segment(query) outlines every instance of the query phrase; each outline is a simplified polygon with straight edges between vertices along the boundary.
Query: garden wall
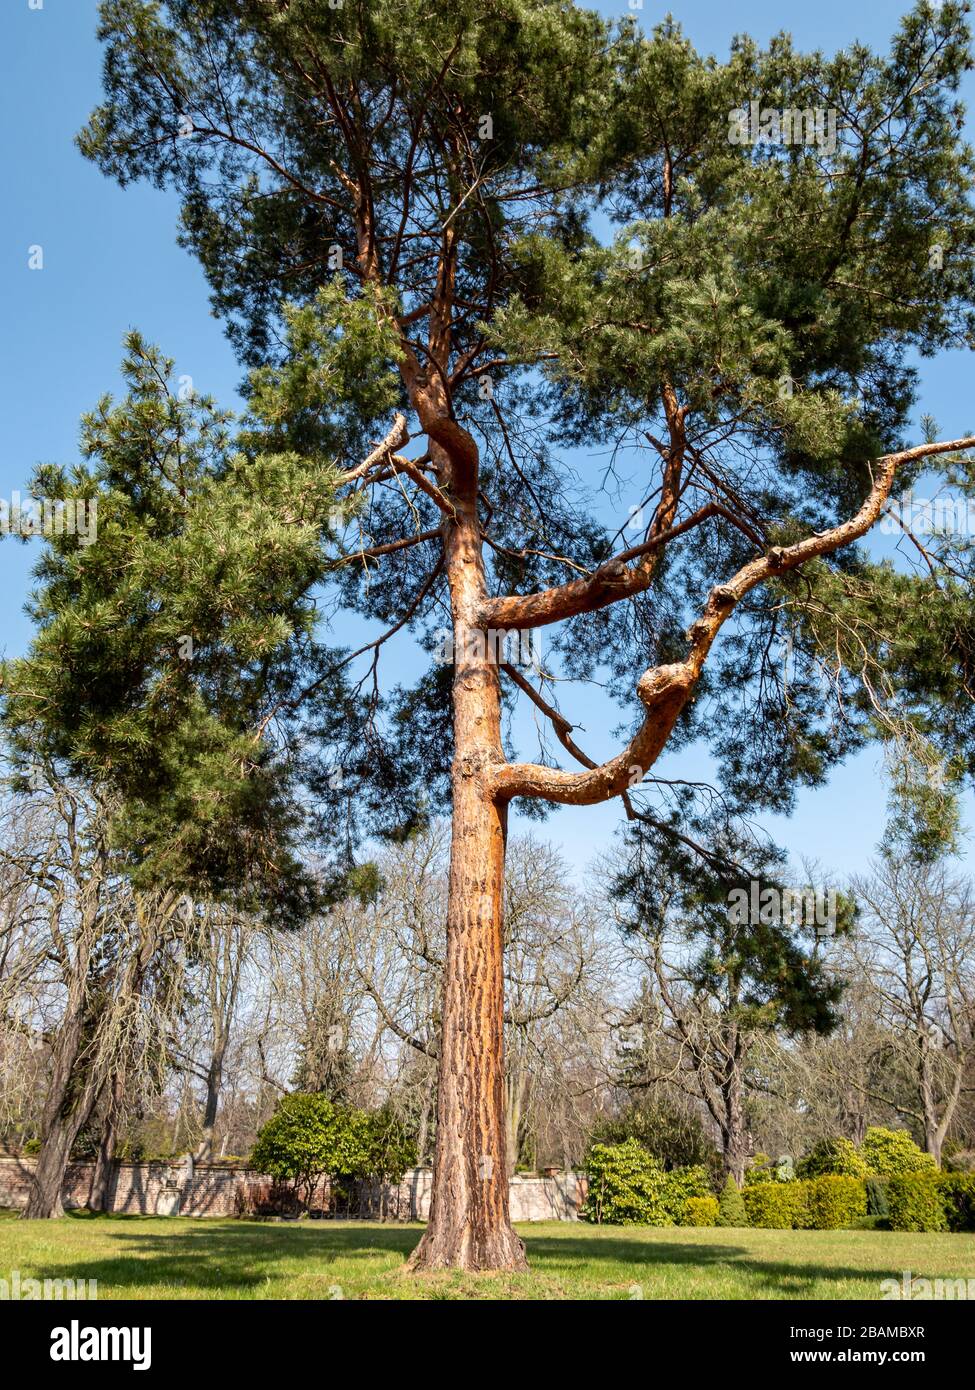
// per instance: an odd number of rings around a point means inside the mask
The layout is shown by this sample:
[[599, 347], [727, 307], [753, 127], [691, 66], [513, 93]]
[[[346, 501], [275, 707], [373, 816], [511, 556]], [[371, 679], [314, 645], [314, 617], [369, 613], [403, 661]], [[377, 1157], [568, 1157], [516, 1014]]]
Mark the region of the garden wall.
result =
[[[110, 1209], [123, 1214], [207, 1216], [220, 1217], [267, 1213], [282, 1209], [283, 1194], [267, 1175], [226, 1163], [196, 1163], [187, 1159], [171, 1162], [119, 1163], [115, 1166]], [[543, 1177], [514, 1177], [510, 1186], [512, 1220], [575, 1220], [585, 1195], [585, 1176], [569, 1172]], [[429, 1214], [432, 1170], [423, 1168], [408, 1171], [399, 1184], [360, 1184], [341, 1214], [392, 1220], [425, 1220]], [[32, 1156], [0, 1156], [0, 1208], [21, 1209], [26, 1203], [36, 1163]], [[94, 1175], [94, 1163], [83, 1162], [69, 1165], [62, 1197], [66, 1207], [84, 1207], [89, 1203]], [[325, 1179], [310, 1204], [313, 1208], [329, 1206], [329, 1184]]]

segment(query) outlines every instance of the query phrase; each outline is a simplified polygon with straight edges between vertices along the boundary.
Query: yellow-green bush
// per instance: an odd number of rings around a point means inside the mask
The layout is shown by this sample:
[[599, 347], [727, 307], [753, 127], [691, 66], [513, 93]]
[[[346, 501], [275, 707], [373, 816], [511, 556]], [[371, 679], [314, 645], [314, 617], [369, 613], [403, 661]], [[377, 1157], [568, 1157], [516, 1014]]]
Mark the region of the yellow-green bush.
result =
[[891, 1177], [885, 1186], [891, 1230], [913, 1232], [942, 1231], [948, 1229], [948, 1194], [941, 1174], [934, 1172], [926, 1172]]
[[719, 1213], [719, 1204], [716, 1197], [709, 1195], [689, 1198], [685, 1201], [681, 1225], [691, 1227], [712, 1227], [716, 1226]]
[[859, 1178], [837, 1175], [822, 1175], [800, 1184], [805, 1188], [803, 1222], [806, 1229], [823, 1230], [848, 1228], [867, 1214], [867, 1198], [865, 1182]]
[[867, 1162], [850, 1139], [839, 1137], [820, 1140], [800, 1161], [796, 1168], [796, 1176], [802, 1179], [831, 1175], [865, 1179], [870, 1172]]
[[750, 1226], [768, 1229], [790, 1229], [802, 1226], [805, 1208], [805, 1183], [793, 1181], [756, 1184], [744, 1188], [743, 1196]]
[[874, 1126], [867, 1129], [859, 1153], [866, 1162], [871, 1174], [881, 1177], [897, 1177], [917, 1172], [933, 1171], [938, 1168], [934, 1157], [920, 1149], [908, 1131]]

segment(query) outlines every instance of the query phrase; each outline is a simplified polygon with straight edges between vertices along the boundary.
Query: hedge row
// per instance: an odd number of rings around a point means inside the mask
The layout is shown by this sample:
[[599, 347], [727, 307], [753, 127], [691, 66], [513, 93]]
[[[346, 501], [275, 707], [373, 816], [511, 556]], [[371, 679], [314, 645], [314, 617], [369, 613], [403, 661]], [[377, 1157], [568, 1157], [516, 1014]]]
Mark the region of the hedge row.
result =
[[746, 1187], [743, 1193], [749, 1226], [772, 1229], [838, 1229], [850, 1226], [867, 1214], [866, 1184], [858, 1178], [826, 1175], [809, 1179], [783, 1183], [764, 1184]]
[[893, 1230], [915, 1232], [934, 1231], [975, 1232], [975, 1174], [963, 1173], [925, 1172], [891, 1178], [884, 1185], [890, 1226]]

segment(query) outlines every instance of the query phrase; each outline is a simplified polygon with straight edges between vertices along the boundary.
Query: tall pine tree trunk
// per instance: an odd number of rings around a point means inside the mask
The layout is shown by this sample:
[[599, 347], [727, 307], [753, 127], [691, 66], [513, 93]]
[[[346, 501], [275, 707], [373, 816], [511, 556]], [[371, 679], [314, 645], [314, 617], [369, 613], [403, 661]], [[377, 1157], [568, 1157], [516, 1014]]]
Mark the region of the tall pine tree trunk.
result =
[[432, 1207], [428, 1227], [410, 1262], [413, 1269], [457, 1268], [475, 1270], [527, 1268], [523, 1243], [510, 1225], [504, 1105], [504, 1012], [503, 901], [507, 808], [494, 799], [488, 787], [488, 772], [502, 757], [499, 678], [495, 652], [476, 620], [486, 590], [476, 513], [476, 476], [469, 486], [452, 488], [456, 517], [445, 524], [445, 558], [452, 602], [454, 675], [453, 690], [454, 738], [452, 832], [447, 918], [447, 935]]

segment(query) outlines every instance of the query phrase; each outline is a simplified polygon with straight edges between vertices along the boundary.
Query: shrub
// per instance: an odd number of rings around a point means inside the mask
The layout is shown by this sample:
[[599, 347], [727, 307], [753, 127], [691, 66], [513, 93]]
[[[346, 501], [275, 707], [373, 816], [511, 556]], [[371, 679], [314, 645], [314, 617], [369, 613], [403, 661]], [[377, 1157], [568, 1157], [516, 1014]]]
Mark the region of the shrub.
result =
[[665, 1102], [644, 1100], [631, 1105], [614, 1119], [603, 1121], [590, 1133], [590, 1144], [617, 1145], [634, 1138], [664, 1166], [670, 1169], [703, 1164], [716, 1172], [720, 1169], [720, 1157], [706, 1133], [700, 1118], [692, 1113], [687, 1113]]
[[415, 1158], [415, 1148], [400, 1124], [385, 1110], [373, 1113], [334, 1104], [321, 1094], [294, 1093], [283, 1098], [271, 1119], [260, 1130], [250, 1158], [251, 1166], [280, 1182], [289, 1182], [308, 1204], [319, 1180], [326, 1174], [332, 1178], [391, 1177], [397, 1180]]
[[717, 1226], [730, 1228], [747, 1226], [748, 1222], [744, 1200], [733, 1177], [729, 1174], [719, 1200], [719, 1214], [717, 1220]]
[[944, 1182], [940, 1174], [916, 1172], [890, 1178], [885, 1186], [891, 1229], [898, 1231], [919, 1232], [942, 1231], [948, 1228]]
[[807, 1184], [800, 1182], [757, 1183], [746, 1188], [743, 1195], [749, 1225], [759, 1228], [772, 1229], [792, 1229], [803, 1225]]
[[807, 1229], [824, 1230], [850, 1228], [867, 1214], [867, 1200], [865, 1182], [859, 1178], [836, 1175], [824, 1175], [806, 1181], [804, 1225]]
[[869, 1127], [866, 1132], [860, 1151], [871, 1175], [883, 1177], [896, 1177], [918, 1172], [937, 1170], [937, 1165], [933, 1156], [921, 1150], [907, 1130], [892, 1130], [881, 1127]]
[[671, 1223], [663, 1202], [665, 1176], [658, 1162], [636, 1138], [630, 1138], [616, 1145], [592, 1144], [587, 1159], [589, 1182], [587, 1197], [580, 1211], [581, 1218], [592, 1222], [624, 1225], [637, 1224], [660, 1226]]
[[687, 1198], [681, 1220], [682, 1225], [689, 1227], [715, 1227], [718, 1221], [719, 1211], [719, 1201], [712, 1195]]
[[662, 1206], [672, 1224], [683, 1224], [686, 1204], [689, 1199], [709, 1197], [713, 1194], [707, 1169], [704, 1165], [693, 1165], [673, 1169], [665, 1173], [661, 1198]]
[[800, 1161], [796, 1169], [797, 1176], [801, 1179], [814, 1178], [826, 1175], [865, 1179], [870, 1171], [867, 1162], [851, 1141], [845, 1137], [821, 1139]]
[[940, 1175], [940, 1184], [945, 1207], [946, 1219], [949, 1231], [971, 1233], [975, 1232], [975, 1173], [965, 1172], [954, 1172]]
[[866, 1181], [867, 1212], [869, 1216], [885, 1219], [889, 1217], [889, 1209], [886, 1194], [886, 1180], [875, 1177], [868, 1177]]

